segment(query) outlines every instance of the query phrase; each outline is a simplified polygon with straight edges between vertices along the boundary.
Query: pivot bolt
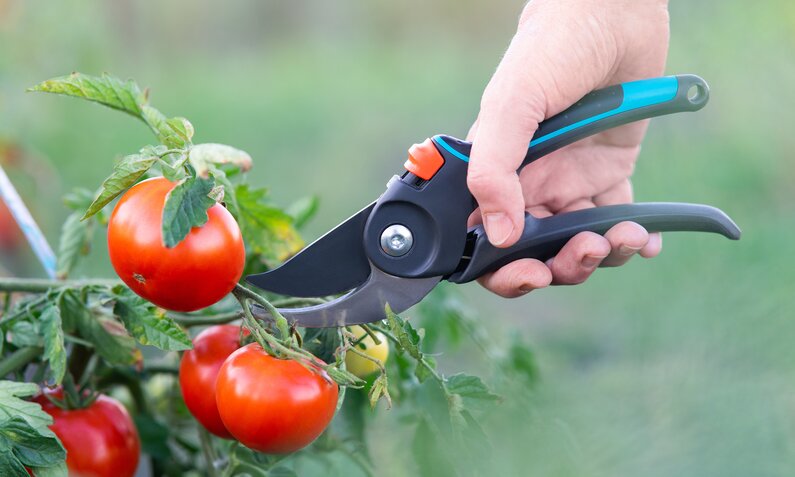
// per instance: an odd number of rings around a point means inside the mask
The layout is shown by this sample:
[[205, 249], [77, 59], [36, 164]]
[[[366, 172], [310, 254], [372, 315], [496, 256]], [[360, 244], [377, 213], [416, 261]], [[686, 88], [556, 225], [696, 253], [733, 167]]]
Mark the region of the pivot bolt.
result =
[[394, 224], [389, 226], [382, 232], [380, 240], [381, 246], [384, 252], [389, 255], [395, 257], [399, 257], [408, 253], [412, 246], [413, 242], [413, 236], [410, 230], [402, 224]]

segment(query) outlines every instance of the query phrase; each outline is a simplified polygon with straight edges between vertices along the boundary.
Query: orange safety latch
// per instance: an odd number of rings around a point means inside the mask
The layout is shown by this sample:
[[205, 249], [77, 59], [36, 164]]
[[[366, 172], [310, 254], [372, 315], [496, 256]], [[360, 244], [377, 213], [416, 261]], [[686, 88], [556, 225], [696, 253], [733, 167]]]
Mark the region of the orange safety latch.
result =
[[444, 163], [444, 159], [438, 151], [430, 137], [421, 143], [412, 145], [408, 152], [408, 158], [404, 165], [407, 170], [417, 176], [425, 180], [430, 180], [441, 167]]

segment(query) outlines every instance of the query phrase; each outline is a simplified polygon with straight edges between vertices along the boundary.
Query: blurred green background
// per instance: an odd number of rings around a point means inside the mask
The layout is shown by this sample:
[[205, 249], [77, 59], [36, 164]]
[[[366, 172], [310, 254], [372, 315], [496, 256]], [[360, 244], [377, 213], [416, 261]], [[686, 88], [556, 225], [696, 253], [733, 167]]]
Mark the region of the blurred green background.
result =
[[[485, 421], [494, 449], [495, 475], [596, 476], [785, 476], [795, 469], [795, 209], [795, 135], [790, 133], [795, 97], [795, 3], [784, 1], [699, 0], [671, 2], [672, 36], [668, 72], [701, 74], [712, 86], [711, 104], [699, 114], [659, 118], [652, 123], [634, 178], [637, 199], [701, 202], [718, 206], [730, 213], [745, 231], [739, 244], [706, 234], [666, 235], [663, 255], [652, 261], [637, 259], [622, 269], [600, 271], [583, 286], [543, 290], [514, 301], [501, 300], [470, 284], [462, 289], [484, 324], [504, 339], [519, 334], [533, 345], [541, 377], [532, 391], [512, 394]], [[75, 71], [133, 77], [152, 90], [152, 102], [166, 114], [187, 116], [196, 127], [196, 140], [231, 144], [249, 151], [256, 160], [251, 182], [268, 184], [275, 200], [283, 205], [313, 192], [321, 198], [321, 210], [305, 234], [311, 240], [383, 191], [386, 180], [401, 166], [408, 146], [438, 132], [463, 136], [477, 112], [480, 94], [513, 32], [523, 2], [445, 1], [427, 2], [213, 1], [145, 2], [136, 0], [47, 2], [31, 0], [0, 0], [0, 139], [5, 165], [53, 244], [66, 214], [59, 195], [75, 186], [95, 187], [109, 173], [113, 159], [153, 141], [145, 126], [119, 114], [73, 100], [24, 93], [25, 88], [41, 80]], [[384, 475], [413, 475], [412, 465], [394, 451], [407, 448], [406, 435], [388, 432], [397, 417], [379, 409], [371, 438]], [[487, 369], [486, 358], [468, 343], [439, 357], [447, 372]], [[27, 251], [3, 254], [2, 267], [29, 276], [42, 275]], [[94, 256], [79, 272], [111, 276], [100, 236]]]

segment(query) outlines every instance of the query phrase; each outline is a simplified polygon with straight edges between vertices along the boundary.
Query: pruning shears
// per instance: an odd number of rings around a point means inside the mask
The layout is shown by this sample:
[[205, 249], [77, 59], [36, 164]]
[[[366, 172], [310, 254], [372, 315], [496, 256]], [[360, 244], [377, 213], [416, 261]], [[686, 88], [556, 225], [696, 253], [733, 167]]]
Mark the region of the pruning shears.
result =
[[[390, 180], [384, 193], [376, 200], [305, 248], [276, 269], [247, 277], [248, 282], [267, 291], [298, 297], [341, 296], [320, 305], [278, 310], [294, 325], [306, 327], [333, 327], [374, 322], [385, 318], [385, 304], [398, 314], [419, 302], [442, 280], [458, 283], [468, 282], [522, 257], [544, 260], [554, 256], [576, 233], [587, 231], [603, 234], [611, 227], [623, 221], [633, 221], [653, 232], [684, 231], [713, 232], [737, 241], [741, 230], [724, 212], [711, 206], [685, 203], [641, 203], [596, 207], [539, 219], [526, 214], [522, 236], [516, 244], [507, 248], [496, 248], [489, 243], [482, 226], [467, 228], [467, 219], [477, 206], [465, 183], [471, 143], [445, 135], [436, 135], [410, 148], [404, 171]], [[542, 122], [529, 145], [522, 167], [551, 152], [590, 135], [635, 121], [672, 113], [701, 110], [708, 101], [709, 89], [704, 80], [695, 75], [677, 75], [630, 82], [591, 92], [568, 109]]]

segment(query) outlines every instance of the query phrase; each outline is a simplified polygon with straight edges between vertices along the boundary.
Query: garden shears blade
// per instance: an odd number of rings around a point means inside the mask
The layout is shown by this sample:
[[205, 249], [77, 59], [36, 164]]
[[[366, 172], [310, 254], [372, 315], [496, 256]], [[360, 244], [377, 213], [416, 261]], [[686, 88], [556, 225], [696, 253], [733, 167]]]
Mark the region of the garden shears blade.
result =
[[[692, 231], [716, 233], [735, 240], [740, 238], [740, 228], [721, 210], [706, 205], [677, 203], [641, 203], [605, 206], [571, 212], [540, 219], [526, 214], [523, 233], [517, 243], [507, 248], [496, 248], [489, 243], [482, 226], [467, 228], [467, 218], [478, 206], [465, 185], [471, 143], [444, 135], [437, 135], [411, 147], [404, 172], [390, 180], [384, 193], [374, 202], [274, 270], [246, 277], [250, 283], [273, 292], [303, 297], [341, 295], [320, 305], [278, 310], [294, 325], [309, 327], [343, 326], [379, 321], [386, 317], [386, 304], [397, 314], [420, 302], [442, 279], [457, 283], [469, 282], [506, 264], [522, 258], [550, 259], [576, 234], [585, 231], [602, 234], [623, 220], [636, 222], [651, 232]], [[706, 103], [710, 94], [706, 83], [695, 75], [680, 75], [624, 83], [590, 93], [565, 111], [542, 122], [529, 145], [522, 167], [549, 153], [585, 137], [631, 122], [671, 113], [700, 110]], [[268, 319], [265, 309], [255, 309], [255, 315]]]

